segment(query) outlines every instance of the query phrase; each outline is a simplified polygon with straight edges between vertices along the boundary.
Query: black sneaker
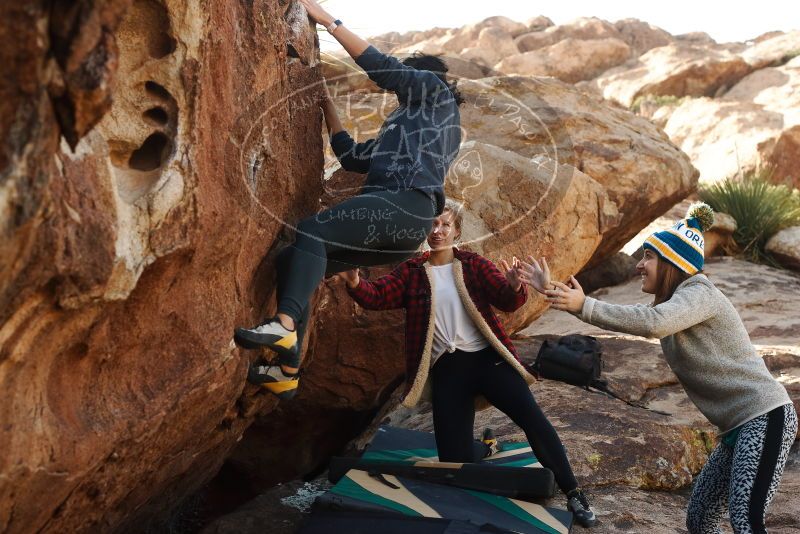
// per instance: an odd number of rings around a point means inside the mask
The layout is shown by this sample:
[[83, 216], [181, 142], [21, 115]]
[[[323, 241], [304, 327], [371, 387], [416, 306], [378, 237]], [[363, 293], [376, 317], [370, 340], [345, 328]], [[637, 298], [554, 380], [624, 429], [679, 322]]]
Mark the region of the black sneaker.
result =
[[273, 364], [255, 363], [250, 366], [247, 379], [249, 383], [260, 386], [274, 394], [282, 400], [287, 400], [291, 399], [296, 395], [299, 382], [299, 374], [288, 375], [284, 373], [279, 364]]
[[596, 522], [596, 517], [590, 506], [587, 498], [583, 491], [579, 489], [575, 489], [567, 494], [568, 502], [567, 504], [568, 510], [572, 512], [575, 519], [580, 525], [586, 528], [592, 527]]
[[501, 451], [502, 450], [499, 442], [495, 436], [491, 428], [488, 427], [484, 429], [481, 441], [487, 446], [487, 451], [484, 456], [484, 458], [488, 457]]
[[253, 328], [236, 328], [234, 334], [234, 342], [239, 346], [246, 349], [255, 349], [264, 346], [274, 351], [282, 356], [294, 358], [299, 348], [297, 341], [297, 334], [296, 330], [289, 330], [284, 327], [276, 317], [268, 319], [263, 323]]

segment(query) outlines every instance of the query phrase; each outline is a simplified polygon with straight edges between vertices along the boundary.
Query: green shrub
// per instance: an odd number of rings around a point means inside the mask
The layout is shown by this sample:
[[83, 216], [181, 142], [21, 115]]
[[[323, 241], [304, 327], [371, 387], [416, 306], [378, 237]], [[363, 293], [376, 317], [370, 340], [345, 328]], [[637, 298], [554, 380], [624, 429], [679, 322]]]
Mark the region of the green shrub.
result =
[[791, 189], [784, 185], [776, 185], [769, 182], [771, 172], [767, 169], [760, 169], [743, 174], [745, 176], [728, 179], [720, 183], [701, 188], [699, 192], [700, 198], [718, 212], [727, 213], [735, 219], [738, 227], [732, 236], [740, 254], [749, 260], [776, 265], [775, 261], [763, 250], [770, 237], [785, 227], [800, 224], [800, 191]]
[[652, 103], [659, 107], [669, 105], [679, 105], [688, 97], [681, 97], [673, 95], [655, 95], [647, 94], [636, 97], [630, 107], [630, 110], [635, 113], [639, 113], [643, 104], [648, 103]]

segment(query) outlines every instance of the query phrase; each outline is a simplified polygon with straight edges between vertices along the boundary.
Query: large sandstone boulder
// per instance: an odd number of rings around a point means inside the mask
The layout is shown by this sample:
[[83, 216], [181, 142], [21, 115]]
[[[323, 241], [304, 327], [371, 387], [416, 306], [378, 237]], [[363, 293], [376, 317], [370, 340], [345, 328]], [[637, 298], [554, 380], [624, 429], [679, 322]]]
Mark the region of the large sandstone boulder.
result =
[[[261, 261], [284, 225], [316, 209], [322, 165], [318, 107], [319, 83], [314, 32], [301, 5], [270, 0], [248, 3], [167, 1], [135, 0], [52, 4], [48, 2], [6, 3], [0, 10], [4, 21], [14, 21], [15, 32], [0, 34], [4, 64], [14, 71], [0, 80], [0, 232], [0, 382], [5, 396], [0, 417], [0, 529], [5, 532], [93, 532], [131, 529], [184, 499], [212, 477], [254, 416], [243, 409], [251, 393], [244, 388], [248, 358], [230, 345], [232, 327], [262, 319], [272, 287], [271, 260]], [[274, 399], [255, 399], [255, 411], [274, 409]]]
[[566, 38], [553, 45], [527, 52], [508, 56], [495, 66], [495, 70], [504, 74], [517, 75], [550, 76], [571, 83], [594, 78], [603, 72], [626, 61], [630, 57], [631, 51], [628, 45], [620, 39], [613, 38], [585, 40]]
[[796, 57], [800, 54], [800, 31], [792, 31], [787, 33], [782, 33], [767, 39], [759, 40], [755, 44], [744, 51], [742, 55], [745, 61], [756, 69], [760, 69], [769, 66], [778, 66]]
[[504, 58], [518, 54], [518, 50], [514, 42], [509, 33], [500, 28], [494, 27], [487, 27], [481, 31], [476, 42], [470, 47], [466, 48], [461, 52], [461, 56], [468, 61], [476, 61], [482, 65], [489, 68], [500, 62]]
[[783, 115], [784, 127], [788, 128], [792, 126], [800, 124], [800, 56], [779, 67], [760, 69], [745, 77], [733, 87], [722, 98], [727, 101], [733, 101], [750, 102], [762, 106], [765, 110], [779, 113]]
[[704, 243], [704, 257], [709, 258], [715, 255], [722, 255], [726, 253], [730, 250], [737, 250], [733, 237], [738, 225], [735, 219], [727, 213], [715, 212], [714, 217], [714, 222], [711, 227], [703, 233]]
[[779, 183], [796, 183], [797, 167], [793, 153], [795, 129], [800, 123], [800, 61], [796, 58], [780, 67], [763, 68], [747, 75], [720, 99], [685, 99], [670, 106], [665, 106], [652, 113], [653, 119], [663, 124], [665, 132], [691, 157], [694, 164], [701, 172], [701, 180], [705, 182], [717, 181], [760, 167], [775, 167], [774, 180]]
[[510, 35], [512, 38], [531, 31], [529, 24], [518, 22], [503, 16], [494, 16], [485, 19], [477, 25], [486, 28], [490, 27], [499, 29]]
[[781, 230], [770, 238], [767, 243], [765, 248], [767, 252], [771, 254], [780, 262], [786, 266], [796, 270], [800, 270], [800, 226], [795, 226]]
[[765, 110], [761, 105], [745, 102], [701, 98], [686, 100], [673, 111], [663, 129], [677, 145], [692, 159], [693, 164], [700, 172], [701, 182], [708, 183], [719, 181], [760, 165], [759, 146], [765, 142], [779, 137], [784, 124], [783, 116], [779, 113]]
[[[385, 34], [370, 38], [370, 42], [382, 43], [383, 51], [398, 54], [409, 54], [417, 51], [430, 54], [455, 56], [460, 54], [464, 49], [482, 47], [490, 51], [502, 40], [501, 46], [509, 47], [505, 41], [509, 41], [513, 49], [510, 53], [518, 53], [517, 49], [513, 42], [513, 38], [528, 31], [527, 25], [501, 16], [487, 18], [480, 22], [463, 26], [459, 28], [442, 29], [404, 34]], [[485, 39], [478, 43], [481, 35], [485, 30], [490, 30], [491, 38]]]
[[648, 23], [634, 18], [628, 18], [614, 23], [615, 28], [619, 31], [621, 37], [630, 47], [634, 56], [638, 56], [651, 49], [670, 44], [673, 40], [672, 36], [664, 30]]
[[638, 97], [648, 95], [693, 96], [715, 96], [718, 92], [727, 90], [753, 70], [740, 56], [721, 47], [681, 43], [677, 42], [651, 49], [636, 60], [608, 71], [593, 82], [606, 98], [615, 100], [625, 106], [630, 106]]
[[465, 81], [461, 87], [468, 103], [462, 107], [462, 124], [467, 141], [471, 139], [507, 149], [529, 158], [544, 155], [580, 170], [605, 187], [621, 216], [617, 224], [609, 227], [587, 267], [591, 266], [614, 254], [658, 213], [663, 212], [690, 193], [695, 188], [696, 172], [685, 155], [672, 145], [666, 135], [648, 121], [629, 112], [603, 103], [557, 80], [544, 78], [496, 77], [483, 80]]
[[535, 32], [543, 30], [554, 25], [553, 21], [549, 18], [543, 15], [539, 15], [531, 18], [526, 21], [526, 25], [528, 29], [528, 32]]
[[577, 39], [593, 39], [622, 38], [621, 34], [613, 24], [595, 17], [579, 18], [569, 23], [561, 25], [548, 27], [540, 31], [532, 31], [517, 37], [516, 42], [521, 52], [527, 52], [552, 45], [564, 39], [570, 38]]
[[[529, 158], [501, 148], [476, 141], [468, 141], [462, 145], [459, 157], [448, 176], [445, 189], [447, 196], [464, 203], [466, 210], [461, 245], [496, 261], [535, 254], [557, 256], [551, 266], [554, 277], [565, 278], [570, 270], [589, 261], [607, 230], [617, 224], [619, 213], [603, 187], [590, 177], [569, 165], [561, 164], [543, 155]], [[505, 326], [512, 331], [524, 327], [546, 308], [544, 300], [533, 295], [524, 307], [506, 317]], [[567, 241], [571, 244], [568, 249], [557, 250], [559, 244]], [[575, 212], [575, 206], [584, 206], [580, 212]]]
[[800, 190], [800, 125], [796, 125], [782, 132], [776, 141], [770, 140], [760, 144], [758, 148], [763, 164], [771, 170], [770, 179], [773, 183], [783, 184]]

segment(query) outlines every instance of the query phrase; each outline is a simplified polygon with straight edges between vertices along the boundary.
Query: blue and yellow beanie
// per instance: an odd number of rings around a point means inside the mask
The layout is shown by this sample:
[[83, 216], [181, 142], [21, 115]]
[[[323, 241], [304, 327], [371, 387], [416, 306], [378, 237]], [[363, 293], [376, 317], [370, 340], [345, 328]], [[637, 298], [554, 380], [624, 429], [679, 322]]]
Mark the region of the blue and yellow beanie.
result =
[[693, 275], [702, 270], [704, 263], [704, 243], [703, 232], [707, 231], [714, 223], [714, 213], [711, 207], [704, 203], [697, 203], [690, 206], [686, 218], [679, 221], [670, 229], [657, 232], [646, 239], [643, 245], [643, 249], [651, 249], [663, 259], [684, 272]]

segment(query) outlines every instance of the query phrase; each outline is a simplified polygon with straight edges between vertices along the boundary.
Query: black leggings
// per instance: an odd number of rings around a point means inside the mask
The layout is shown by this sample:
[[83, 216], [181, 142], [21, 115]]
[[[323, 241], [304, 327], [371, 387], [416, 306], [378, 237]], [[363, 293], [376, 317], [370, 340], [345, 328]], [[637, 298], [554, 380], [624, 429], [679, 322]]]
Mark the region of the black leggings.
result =
[[577, 488], [577, 483], [566, 455], [565, 450], [555, 430], [537, 404], [527, 384], [520, 374], [491, 347], [475, 352], [464, 352], [459, 350], [442, 355], [436, 362], [432, 370], [433, 416], [436, 441], [440, 461], [455, 462], [476, 462], [473, 450], [474, 400], [477, 395], [482, 395], [493, 405], [504, 413], [523, 430], [536, 456], [543, 466], [553, 471], [558, 486], [565, 493]]
[[[302, 343], [308, 319], [308, 303], [323, 277], [362, 266], [397, 264], [411, 257], [425, 240], [432, 226], [436, 208], [433, 198], [420, 190], [402, 190], [398, 191], [376, 190], [353, 197], [298, 223], [295, 243], [282, 251], [277, 258], [277, 286], [278, 312], [290, 316], [296, 323], [298, 330], [298, 343]], [[281, 358], [281, 364], [292, 367], [299, 367], [299, 356], [292, 361], [288, 358]]]

